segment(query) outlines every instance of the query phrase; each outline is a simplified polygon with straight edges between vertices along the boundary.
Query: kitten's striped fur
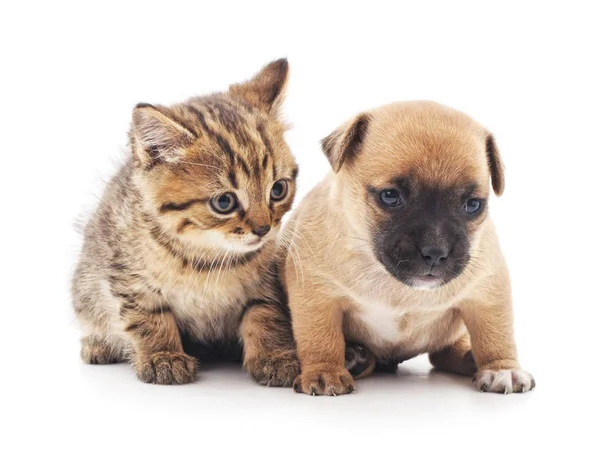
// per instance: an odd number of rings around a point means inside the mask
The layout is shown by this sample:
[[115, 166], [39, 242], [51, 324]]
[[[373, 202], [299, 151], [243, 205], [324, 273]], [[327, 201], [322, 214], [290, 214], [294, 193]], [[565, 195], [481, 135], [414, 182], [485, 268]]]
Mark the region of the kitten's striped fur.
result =
[[[134, 108], [130, 136], [132, 155], [108, 185], [100, 204], [87, 226], [81, 258], [75, 273], [72, 290], [76, 314], [83, 328], [82, 357], [88, 363], [131, 361], [141, 381], [163, 384], [179, 384], [193, 381], [197, 362], [183, 351], [182, 337], [198, 346], [211, 348], [242, 341], [244, 350], [244, 366], [262, 384], [290, 385], [298, 371], [287, 307], [276, 277], [277, 234], [282, 217], [290, 208], [294, 197], [297, 166], [283, 138], [285, 126], [277, 117], [288, 76], [287, 60], [278, 60], [268, 65], [250, 81], [232, 86], [227, 92], [197, 98], [169, 107], [141, 104]], [[240, 206], [229, 214], [219, 214], [211, 205], [211, 201], [226, 193], [234, 193]], [[272, 187], [277, 180], [285, 180], [288, 192], [282, 200], [274, 201], [270, 196]]]

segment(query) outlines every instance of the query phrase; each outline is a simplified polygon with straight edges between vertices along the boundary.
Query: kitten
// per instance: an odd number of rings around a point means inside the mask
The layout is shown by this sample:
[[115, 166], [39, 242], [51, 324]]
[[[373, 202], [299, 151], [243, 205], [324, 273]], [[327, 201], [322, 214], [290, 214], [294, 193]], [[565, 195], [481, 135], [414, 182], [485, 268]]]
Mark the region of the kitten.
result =
[[278, 115], [288, 77], [288, 62], [282, 58], [267, 65], [252, 80], [231, 86], [227, 92], [200, 97], [169, 107], [140, 104], [133, 110], [130, 138], [131, 156], [108, 185], [98, 208], [86, 227], [82, 254], [74, 276], [72, 291], [75, 312], [83, 329], [81, 357], [88, 364], [102, 364], [130, 361], [142, 382], [162, 384], [179, 384], [193, 382], [197, 361], [183, 351], [182, 338], [208, 348], [217, 348], [242, 341], [245, 367], [260, 384], [290, 386], [299, 371], [289, 321], [289, 312], [276, 277], [277, 236], [282, 217], [291, 207], [294, 197], [297, 166], [283, 137], [285, 127]]

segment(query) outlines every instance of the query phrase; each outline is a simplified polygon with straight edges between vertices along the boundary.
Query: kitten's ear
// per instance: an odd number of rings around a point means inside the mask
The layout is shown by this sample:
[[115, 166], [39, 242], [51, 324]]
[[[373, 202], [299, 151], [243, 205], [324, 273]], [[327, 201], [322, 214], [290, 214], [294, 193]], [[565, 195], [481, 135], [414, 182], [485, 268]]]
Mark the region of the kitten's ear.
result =
[[365, 137], [370, 119], [370, 115], [362, 113], [334, 131], [328, 136], [321, 141], [323, 151], [327, 157], [335, 173], [337, 173], [344, 163], [350, 162], [359, 152], [363, 141]]
[[492, 134], [488, 134], [486, 141], [486, 154], [489, 170], [490, 170], [492, 186], [494, 191], [497, 196], [501, 196], [504, 190], [505, 186], [504, 166], [500, 156], [500, 154]]
[[194, 137], [191, 132], [165, 115], [159, 108], [149, 104], [138, 104], [134, 109], [132, 115], [132, 144], [134, 155], [145, 167], [160, 162], [175, 162], [183, 153], [183, 148], [194, 141]]
[[257, 74], [251, 79], [242, 83], [231, 85], [229, 89], [229, 94], [251, 105], [276, 117], [279, 113], [279, 109], [283, 101], [289, 73], [289, 65], [287, 59], [283, 58], [272, 62], [267, 65]]

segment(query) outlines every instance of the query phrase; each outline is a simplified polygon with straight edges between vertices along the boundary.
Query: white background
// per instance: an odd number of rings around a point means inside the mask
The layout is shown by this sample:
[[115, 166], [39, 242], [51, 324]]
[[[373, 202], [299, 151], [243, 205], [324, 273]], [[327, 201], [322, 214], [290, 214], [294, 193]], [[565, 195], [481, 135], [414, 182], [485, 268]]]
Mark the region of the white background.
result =
[[[551, 2], [470, 2], [390, 2], [385, 7], [374, 1], [332, 3], [244, 2], [238, 5], [214, 2], [98, 2], [96, 7], [87, 2], [4, 2], [0, 8], [1, 258], [2, 290], [0, 380], [0, 448], [33, 448], [190, 448], [271, 447], [394, 448], [441, 446], [445, 448], [522, 448], [552, 444], [574, 448], [598, 448], [598, 318], [599, 308], [598, 179], [600, 175], [599, 42], [598, 15], [587, 2], [566, 2], [560, 7]], [[522, 365], [536, 376], [538, 388], [531, 394], [502, 396], [475, 392], [468, 379], [432, 372], [424, 357], [405, 364], [397, 376], [379, 376], [358, 382], [356, 395], [333, 398], [316, 398], [257, 386], [236, 366], [205, 367], [194, 385], [175, 387], [143, 385], [128, 366], [85, 366], [80, 362], [78, 337], [67, 288], [80, 243], [72, 221], [93, 207], [105, 181], [123, 158], [131, 109], [137, 102], [169, 103], [222, 88], [248, 77], [270, 60], [288, 56], [292, 70], [284, 116], [295, 125], [286, 137], [301, 166], [299, 200], [329, 169], [317, 142], [347, 118], [364, 109], [397, 100], [432, 99], [467, 112], [495, 133], [507, 167], [507, 193], [493, 202], [492, 211], [513, 278], [517, 338]]]

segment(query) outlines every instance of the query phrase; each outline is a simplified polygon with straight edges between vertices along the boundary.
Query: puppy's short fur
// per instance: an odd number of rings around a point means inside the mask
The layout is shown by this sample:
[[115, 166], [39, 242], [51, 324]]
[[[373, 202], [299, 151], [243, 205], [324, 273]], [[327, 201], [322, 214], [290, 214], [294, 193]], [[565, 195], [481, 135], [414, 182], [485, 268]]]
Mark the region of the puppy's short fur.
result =
[[466, 115], [432, 102], [393, 103], [359, 115], [323, 139], [323, 149], [334, 171], [308, 194], [291, 219], [286, 231], [288, 240], [292, 242], [285, 266], [285, 277], [302, 372], [294, 384], [297, 391], [313, 394], [337, 395], [354, 391], [353, 379], [344, 366], [345, 340], [366, 346], [375, 357], [371, 367], [394, 368], [402, 361], [427, 352], [434, 367], [461, 374], [474, 374], [475, 388], [487, 392], [526, 392], [535, 386], [530, 374], [520, 369], [513, 338], [511, 297], [508, 271], [487, 208], [490, 185], [498, 196], [504, 189], [503, 166], [494, 139], [490, 133]]

